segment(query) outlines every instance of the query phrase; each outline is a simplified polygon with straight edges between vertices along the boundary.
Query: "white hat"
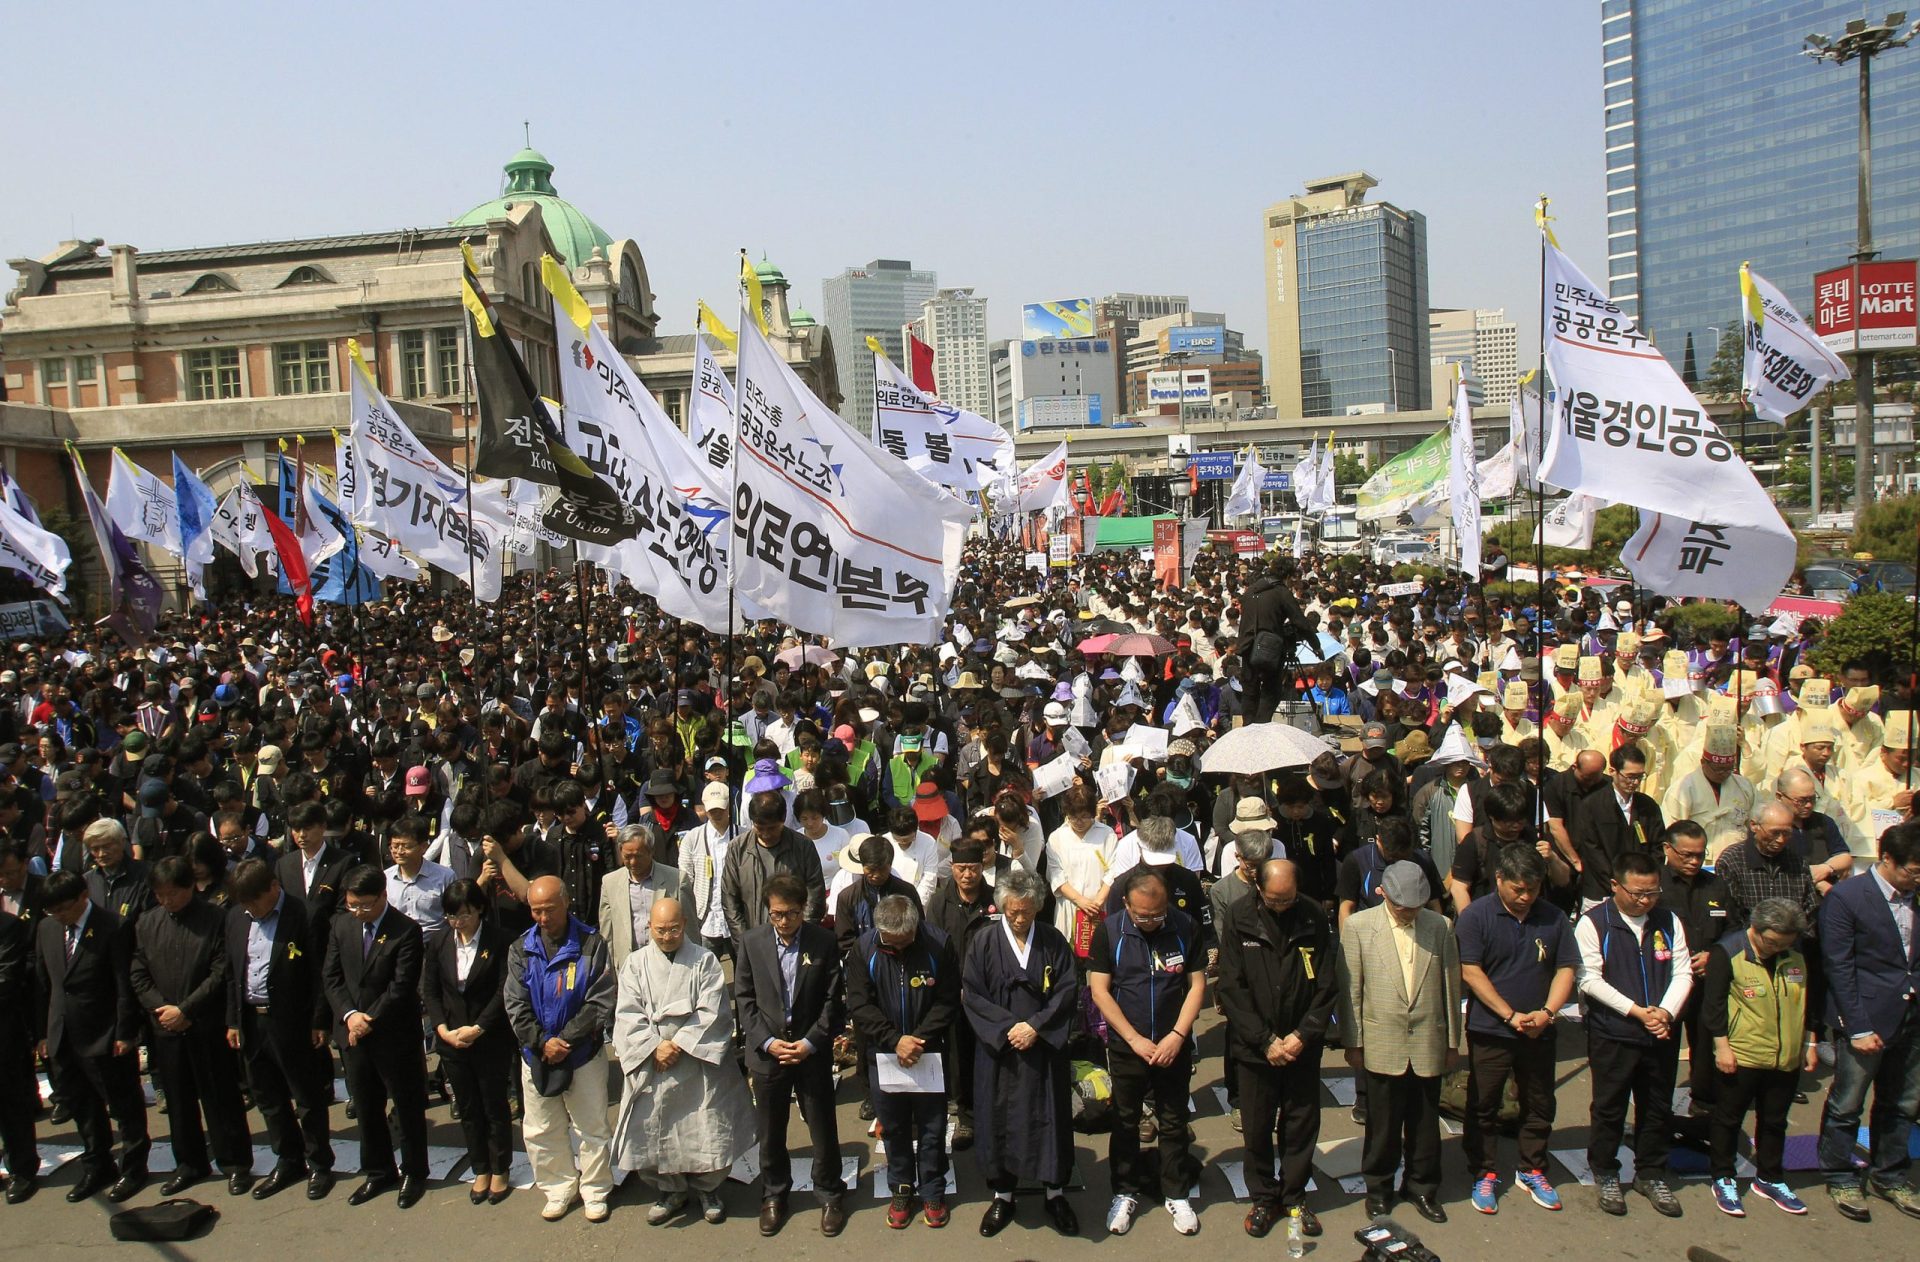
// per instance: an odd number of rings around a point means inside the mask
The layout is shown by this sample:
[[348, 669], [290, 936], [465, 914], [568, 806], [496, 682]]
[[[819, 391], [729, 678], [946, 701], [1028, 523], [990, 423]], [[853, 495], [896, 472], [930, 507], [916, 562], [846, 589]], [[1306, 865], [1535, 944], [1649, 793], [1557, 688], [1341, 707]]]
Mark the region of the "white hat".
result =
[[1136, 684], [1129, 682], [1120, 694], [1114, 704], [1116, 708], [1128, 706], [1133, 706], [1143, 710], [1147, 708], [1147, 703], [1138, 688]]

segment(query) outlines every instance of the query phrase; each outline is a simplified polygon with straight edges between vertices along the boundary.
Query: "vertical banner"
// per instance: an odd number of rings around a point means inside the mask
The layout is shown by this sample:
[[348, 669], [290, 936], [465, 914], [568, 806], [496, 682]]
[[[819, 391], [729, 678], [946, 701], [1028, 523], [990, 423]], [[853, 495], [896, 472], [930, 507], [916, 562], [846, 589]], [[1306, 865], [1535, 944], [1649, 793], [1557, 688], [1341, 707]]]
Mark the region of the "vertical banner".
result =
[[1154, 562], [1153, 575], [1156, 586], [1179, 586], [1181, 577], [1181, 522], [1173, 518], [1156, 519], [1153, 524], [1153, 552]]

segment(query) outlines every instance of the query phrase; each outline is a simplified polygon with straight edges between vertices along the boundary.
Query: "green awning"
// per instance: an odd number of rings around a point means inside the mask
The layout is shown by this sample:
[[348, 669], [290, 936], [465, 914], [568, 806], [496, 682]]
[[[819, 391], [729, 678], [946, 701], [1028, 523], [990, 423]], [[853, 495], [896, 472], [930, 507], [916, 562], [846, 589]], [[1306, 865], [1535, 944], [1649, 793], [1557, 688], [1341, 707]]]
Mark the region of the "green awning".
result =
[[1174, 520], [1173, 513], [1154, 516], [1101, 517], [1097, 519], [1096, 549], [1140, 548], [1152, 546], [1154, 522], [1161, 520]]

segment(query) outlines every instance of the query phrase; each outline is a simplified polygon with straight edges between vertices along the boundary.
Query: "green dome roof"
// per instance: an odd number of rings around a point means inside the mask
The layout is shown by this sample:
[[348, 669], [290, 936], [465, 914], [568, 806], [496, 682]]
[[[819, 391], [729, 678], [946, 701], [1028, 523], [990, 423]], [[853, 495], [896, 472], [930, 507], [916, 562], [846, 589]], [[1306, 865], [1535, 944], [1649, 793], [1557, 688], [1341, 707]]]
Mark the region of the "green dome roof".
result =
[[501, 195], [477, 206], [452, 221], [454, 226], [481, 225], [492, 219], [503, 217], [509, 207], [532, 202], [540, 206], [544, 225], [562, 261], [573, 267], [586, 262], [596, 246], [609, 255], [613, 240], [609, 234], [576, 207], [558, 195], [552, 183], [553, 164], [539, 152], [526, 147], [510, 158], [504, 167], [505, 187]]
[[789, 325], [795, 329], [816, 326], [817, 319], [803, 308], [796, 307], [790, 312]]
[[762, 261], [754, 266], [755, 273], [763, 286], [774, 284], [785, 285], [789, 283], [782, 272], [777, 267], [763, 257]]

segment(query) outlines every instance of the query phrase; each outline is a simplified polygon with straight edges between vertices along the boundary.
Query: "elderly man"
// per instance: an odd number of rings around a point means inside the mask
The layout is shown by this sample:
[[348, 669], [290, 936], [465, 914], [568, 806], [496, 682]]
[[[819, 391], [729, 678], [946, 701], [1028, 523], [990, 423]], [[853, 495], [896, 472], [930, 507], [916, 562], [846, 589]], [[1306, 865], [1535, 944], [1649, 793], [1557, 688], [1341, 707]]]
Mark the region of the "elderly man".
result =
[[1382, 878], [1383, 902], [1349, 917], [1341, 937], [1339, 1010], [1348, 1065], [1364, 1074], [1368, 1109], [1362, 1170], [1367, 1187], [1366, 1208], [1370, 1217], [1389, 1213], [1395, 1194], [1393, 1176], [1404, 1160], [1405, 1173], [1400, 1192], [1422, 1217], [1438, 1224], [1448, 1218], [1437, 1198], [1440, 1173], [1439, 1099], [1441, 1079], [1457, 1062], [1462, 1044], [1462, 977], [1458, 943], [1445, 917], [1426, 906], [1434, 894], [1424, 869], [1406, 860], [1389, 865]]
[[[1916, 918], [1915, 888], [1920, 888], [1920, 825], [1910, 822], [1889, 828], [1880, 838], [1880, 858], [1866, 876], [1843, 881], [1822, 904], [1820, 925], [1827, 989], [1825, 1016], [1834, 1031], [1835, 1072], [1823, 1110], [1819, 1148], [1822, 1170], [1836, 1208], [1849, 1219], [1865, 1222], [1870, 1216], [1865, 1194], [1869, 1190], [1910, 1216], [1920, 1217], [1920, 1197], [1911, 1186], [1908, 1138], [1920, 1107], [1920, 923]], [[1869, 1089], [1873, 1090], [1867, 1185], [1864, 1190], [1852, 1153]]]
[[528, 885], [528, 902], [535, 924], [511, 945], [503, 997], [508, 1021], [521, 1048], [524, 1134], [534, 1181], [546, 1198], [541, 1217], [550, 1222], [560, 1220], [578, 1195], [589, 1223], [607, 1221], [612, 1181], [609, 1159], [608, 1080], [600, 1053], [615, 1001], [616, 982], [605, 938], [572, 914], [567, 884], [558, 877], [542, 875]]
[[1749, 823], [1749, 837], [1722, 852], [1714, 869], [1726, 886], [1728, 899], [1727, 929], [1745, 927], [1753, 909], [1766, 898], [1784, 898], [1801, 906], [1811, 925], [1818, 913], [1819, 893], [1807, 859], [1790, 846], [1795, 832], [1793, 810], [1777, 800], [1763, 805]]
[[1711, 724], [1704, 730], [1699, 766], [1679, 779], [1668, 789], [1662, 808], [1665, 821], [1688, 820], [1699, 823], [1708, 835], [1710, 860], [1716, 861], [1723, 850], [1741, 840], [1760, 798], [1752, 782], [1737, 771], [1741, 749], [1736, 729], [1730, 724]]
[[917, 1194], [925, 1223], [935, 1229], [948, 1222], [944, 1083], [937, 1074], [929, 1081], [889, 1087], [882, 1067], [890, 1057], [903, 1073], [947, 1051], [949, 1033], [959, 1013], [960, 983], [958, 963], [944, 933], [922, 921], [918, 905], [904, 894], [889, 894], [876, 907], [871, 927], [860, 933], [846, 972], [849, 1015], [876, 1063], [872, 1071], [876, 1114], [886, 1140], [888, 1181], [893, 1191], [886, 1222], [891, 1229], [903, 1229], [910, 1223]]
[[1824, 896], [1834, 883], [1850, 875], [1855, 859], [1847, 835], [1852, 826], [1843, 815], [1838, 819], [1819, 810], [1820, 792], [1814, 777], [1803, 766], [1784, 769], [1772, 784], [1773, 798], [1788, 810], [1794, 820], [1790, 846], [1808, 865], [1819, 893]]
[[[1250, 1236], [1263, 1239], [1279, 1216], [1297, 1210], [1307, 1235], [1320, 1235], [1320, 1223], [1304, 1201], [1320, 1125], [1318, 1066], [1327, 1028], [1336, 1006], [1333, 945], [1329, 918], [1318, 902], [1300, 895], [1296, 865], [1286, 860], [1262, 860], [1250, 893], [1232, 902], [1220, 923], [1219, 998], [1227, 1020], [1227, 1058], [1240, 1091], [1240, 1120], [1247, 1151], [1247, 1175], [1253, 1203], [1243, 1225]], [[1277, 1131], [1282, 1140], [1279, 1174], [1276, 1179], [1274, 1137]]]
[[753, 1107], [732, 1052], [733, 1020], [719, 959], [686, 935], [684, 915], [677, 900], [660, 898], [651, 907], [648, 943], [630, 954], [620, 971], [612, 1039], [626, 1079], [623, 1105], [615, 1133], [614, 1159], [660, 1191], [647, 1216], [650, 1225], [664, 1225], [687, 1208], [691, 1193], [699, 1195], [704, 1220], [716, 1225], [726, 1218], [719, 1191], [735, 1161], [752, 1149], [755, 1133]]
[[1635, 1106], [1635, 1186], [1663, 1216], [1678, 1217], [1682, 1210], [1666, 1180], [1678, 1046], [1676, 1019], [1693, 987], [1685, 928], [1672, 912], [1658, 905], [1662, 887], [1655, 862], [1645, 854], [1629, 853], [1615, 861], [1610, 876], [1612, 896], [1578, 918], [1575, 936], [1582, 956], [1578, 983], [1587, 1031], [1593, 1095], [1587, 1156], [1597, 1184], [1599, 1208], [1608, 1215], [1623, 1216], [1627, 1209], [1620, 1183], [1620, 1149], [1628, 1104]]
[[1022, 1179], [1043, 1184], [1047, 1216], [1062, 1235], [1078, 1235], [1078, 1220], [1063, 1191], [1073, 1163], [1068, 1041], [1078, 1007], [1079, 989], [1072, 952], [1063, 934], [1036, 919], [1046, 892], [1039, 878], [1025, 868], [1011, 864], [1000, 877], [995, 896], [1002, 913], [999, 927], [974, 934], [962, 972], [962, 1003], [977, 1040], [975, 1100], [992, 1111], [980, 1118], [975, 1157], [994, 1196], [979, 1226], [982, 1236], [995, 1236], [1015, 1218], [1015, 1190]]
[[635, 822], [620, 828], [615, 849], [619, 867], [601, 877], [597, 926], [611, 954], [612, 968], [616, 974], [628, 955], [646, 942], [652, 904], [660, 898], [672, 898], [685, 905], [690, 901], [679, 869], [654, 861], [652, 828]]
[[1886, 716], [1882, 741], [1861, 756], [1857, 764], [1848, 766], [1841, 800], [1857, 828], [1868, 838], [1877, 838], [1894, 823], [1912, 817], [1916, 778], [1912, 765], [1913, 715], [1908, 711], [1894, 711]]

